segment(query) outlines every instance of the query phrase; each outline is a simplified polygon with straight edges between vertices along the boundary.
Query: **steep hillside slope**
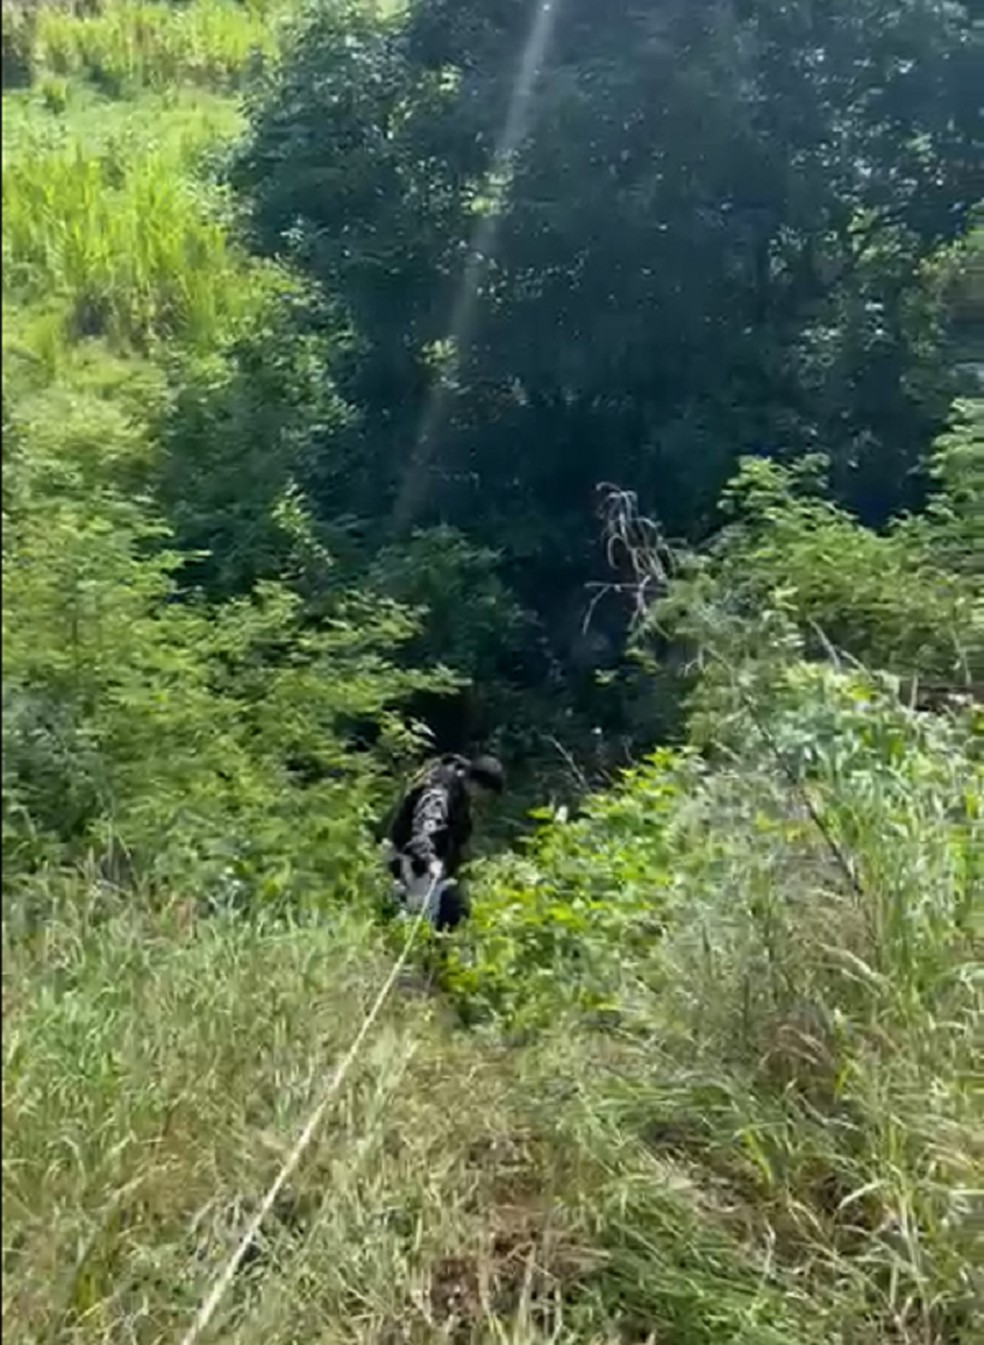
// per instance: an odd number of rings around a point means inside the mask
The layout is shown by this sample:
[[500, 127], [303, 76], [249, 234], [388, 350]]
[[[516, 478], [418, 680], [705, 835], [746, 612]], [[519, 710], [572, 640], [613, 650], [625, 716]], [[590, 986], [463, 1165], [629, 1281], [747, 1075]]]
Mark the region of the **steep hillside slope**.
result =
[[[980, 402], [966, 401], [921, 459], [927, 507], [876, 533], [831, 500], [821, 462], [745, 463], [730, 486], [713, 546], [670, 553], [633, 507], [604, 541], [639, 609], [632, 666], [589, 670], [597, 682], [629, 684], [621, 710], [673, 728], [674, 740], [615, 773], [604, 730], [596, 761], [582, 748], [587, 713], [603, 703], [545, 679], [501, 732], [541, 806], [532, 819], [492, 819], [490, 853], [472, 869], [473, 921], [449, 946], [425, 936], [214, 1317], [207, 1338], [261, 1345], [392, 1345], [441, 1341], [520, 1345], [972, 1345], [979, 1337], [982, 1282], [981, 915], [984, 910], [983, 595], [984, 452]], [[255, 257], [224, 167], [247, 122], [242, 93], [277, 57], [290, 2], [103, 0], [93, 4], [4, 5], [3, 700], [3, 1327], [16, 1342], [180, 1341], [402, 952], [405, 930], [383, 922], [371, 826], [429, 740], [418, 715], [462, 690], [506, 713], [521, 697], [488, 650], [527, 655], [528, 626], [490, 554], [439, 528], [365, 559], [357, 518], [325, 526], [298, 481], [342, 476], [358, 416], [337, 385], [365, 353], [328, 298], [281, 259]], [[925, 302], [964, 276], [973, 244], [941, 249]], [[394, 6], [337, 5], [332, 23], [385, 24]]]

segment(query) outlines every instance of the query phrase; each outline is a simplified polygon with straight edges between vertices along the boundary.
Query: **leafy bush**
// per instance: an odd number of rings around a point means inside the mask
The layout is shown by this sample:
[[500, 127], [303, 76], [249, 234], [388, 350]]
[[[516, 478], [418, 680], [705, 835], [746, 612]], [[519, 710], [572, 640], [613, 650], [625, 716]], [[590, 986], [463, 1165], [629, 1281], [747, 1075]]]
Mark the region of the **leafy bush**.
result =
[[[746, 465], [729, 495], [732, 523], [701, 559], [688, 558], [640, 630], [636, 699], [605, 720], [575, 683], [616, 678], [615, 634], [558, 662], [600, 555], [589, 515], [599, 460], [699, 529], [736, 452], [829, 445], [836, 491], [881, 517], [928, 465], [921, 426], [938, 418], [948, 239], [963, 215], [966, 32], [960, 7], [753, 5], [734, 23], [678, 6], [657, 34], [644, 7], [566, 4], [537, 95], [542, 120], [517, 162], [476, 341], [456, 353], [442, 337], [529, 9], [420, 0], [389, 24], [372, 5], [315, 6], [259, 111], [240, 173], [256, 193], [257, 229], [327, 284], [316, 296], [229, 242], [226, 205], [199, 171], [239, 124], [238, 88], [256, 50], [275, 51], [274, 4], [111, 2], [4, 31], [4, 70], [32, 87], [4, 95], [3, 684], [4, 1323], [28, 1338], [155, 1339], [178, 1334], [389, 969], [367, 899], [380, 880], [364, 826], [413, 754], [461, 679], [527, 768], [512, 798], [552, 796], [545, 744], [576, 792], [610, 768], [615, 733], [651, 735], [653, 703], [690, 690], [689, 742], [653, 753], [565, 818], [552, 806], [528, 845], [475, 864], [471, 926], [426, 951], [470, 1034], [422, 997], [395, 999], [236, 1280], [220, 1330], [257, 1344], [315, 1339], [684, 1345], [971, 1345], [982, 1284], [974, 1205], [981, 1161], [976, 1045], [984, 1019], [978, 942], [984, 848], [983, 723], [973, 704], [918, 714], [909, 681], [972, 682], [981, 652], [981, 404], [966, 403], [934, 452], [938, 490], [925, 511], [876, 534], [826, 498], [812, 466]], [[447, 398], [442, 454], [423, 474], [422, 530], [401, 535], [389, 516], [434, 380]]]
[[951, 426], [936, 442], [930, 462], [931, 470], [939, 491], [929, 502], [925, 516], [906, 520], [904, 532], [920, 543], [926, 556], [972, 582], [984, 573], [984, 398], [968, 399], [956, 402]]
[[[105, 502], [99, 515], [48, 501], [42, 518], [20, 524], [15, 559], [7, 558], [4, 579], [5, 693], [13, 712], [5, 723], [5, 770], [29, 832], [38, 827], [61, 842], [66, 857], [81, 857], [90, 846], [103, 855], [127, 854], [132, 871], [164, 881], [193, 880], [204, 895], [224, 876], [268, 896], [312, 890], [316, 874], [361, 872], [360, 825], [373, 801], [374, 762], [349, 754], [343, 725], [355, 718], [378, 718], [398, 752], [414, 743], [395, 712], [401, 698], [435, 679], [396, 670], [387, 655], [411, 630], [398, 611], [342, 604], [321, 632], [305, 631], [299, 599], [276, 587], [217, 612], [174, 601], [173, 573], [181, 558], [166, 552], [142, 559], [139, 552], [160, 530], [127, 517], [128, 509]], [[291, 784], [290, 759], [299, 755], [314, 763], [321, 781], [302, 789]], [[52, 776], [62, 780], [61, 793], [51, 788]]]
[[[901, 670], [959, 680], [979, 665], [955, 663], [953, 651], [975, 650], [981, 612], [976, 549], [979, 441], [964, 423], [937, 447], [940, 493], [925, 515], [875, 535], [804, 487], [811, 464], [795, 472], [759, 462], [746, 465], [734, 491], [739, 521], [707, 560], [684, 565], [642, 630], [661, 629], [692, 652], [691, 747], [661, 753], [585, 804], [577, 821], [550, 819], [526, 851], [475, 868], [475, 921], [445, 959], [444, 982], [465, 1016], [523, 1035], [549, 1033], [556, 1023], [575, 1036], [582, 1129], [617, 1151], [631, 1136], [686, 1168], [689, 1180], [769, 1243], [777, 1280], [806, 1295], [821, 1339], [972, 1340], [973, 1305], [981, 1290], [971, 1197], [979, 1164], [980, 1106], [972, 1088], [974, 1041], [984, 1018], [977, 939], [984, 880], [984, 721], [970, 697], [940, 715], [916, 710], [898, 674], [866, 670], [842, 657], [830, 662], [830, 637]], [[640, 1255], [639, 1276], [651, 1274], [657, 1235]], [[706, 1330], [707, 1304], [682, 1332]]]
[[592, 1022], [602, 1028], [595, 1081], [583, 1084], [586, 1106], [602, 1109], [621, 1143], [635, 1129], [753, 1203], [779, 1263], [811, 1295], [830, 1338], [845, 1338], [966, 1339], [976, 1291], [973, 1218], [968, 1196], [979, 1160], [971, 1044], [983, 1018], [974, 932], [984, 888], [984, 794], [979, 713], [946, 720], [902, 707], [890, 683], [793, 661], [754, 688], [732, 686], [729, 750], [713, 767], [687, 754], [664, 753], [629, 774], [616, 792], [590, 800], [580, 821], [549, 823], [526, 857], [493, 861], [475, 874], [475, 923], [447, 959], [446, 982], [468, 1016], [493, 1016], [512, 1030], [546, 1029], [558, 1019], [579, 1034]]
[[768, 661], [770, 641], [777, 653], [799, 648], [807, 657], [842, 657], [896, 673], [912, 687], [922, 681], [955, 689], [979, 685], [984, 674], [984, 606], [981, 595], [984, 437], [980, 432], [981, 403], [964, 402], [955, 407], [952, 428], [937, 441], [930, 463], [938, 487], [922, 514], [900, 518], [881, 533], [867, 528], [824, 496], [822, 459], [806, 459], [791, 468], [761, 460], [746, 460], [724, 498], [733, 520], [702, 557], [684, 557], [679, 581], [651, 609], [640, 633], [642, 647], [656, 633], [699, 653], [706, 674], [699, 695], [711, 719], [715, 711], [708, 698], [716, 684], [713, 669]]
[[[128, 868], [148, 878], [192, 879], [204, 894], [231, 873], [254, 892], [310, 891], [317, 873], [359, 871], [366, 859], [359, 828], [375, 797], [377, 773], [415, 742], [398, 709], [412, 692], [447, 684], [442, 675], [397, 668], [391, 657], [415, 624], [394, 605], [339, 592], [313, 628], [299, 596], [272, 584], [222, 608], [179, 597], [176, 582], [185, 558], [167, 548], [168, 531], [140, 495], [123, 496], [119, 485], [146, 472], [148, 392], [163, 397], [162, 379], [120, 387], [104, 359], [67, 367], [68, 383], [45, 384], [30, 393], [23, 372], [5, 383], [4, 595], [5, 829], [9, 882], [42, 859], [81, 859], [90, 848], [102, 856], [129, 855]], [[367, 718], [382, 726], [382, 742], [374, 759], [349, 751], [346, 725]], [[299, 756], [307, 762], [307, 787], [293, 780], [291, 761]]]
[[[286, 280], [233, 329], [228, 339], [215, 341], [208, 348], [174, 353], [167, 360], [169, 395], [154, 425], [159, 450], [153, 472], [155, 488], [183, 549], [200, 555], [190, 563], [187, 574], [216, 598], [247, 592], [255, 580], [289, 572], [293, 582], [299, 579], [283, 512], [300, 493], [314, 438], [323, 443], [337, 436], [346, 423], [347, 410], [336, 392], [323, 337], [298, 332], [290, 320], [291, 309], [304, 298]], [[334, 557], [318, 574], [310, 594], [313, 599], [327, 580], [337, 587], [340, 573]]]
[[497, 554], [474, 546], [455, 529], [441, 527], [419, 532], [406, 542], [382, 549], [369, 568], [366, 581], [399, 601], [428, 610], [422, 637], [431, 650], [439, 650], [444, 660], [482, 681], [492, 677], [515, 649], [518, 634], [528, 619], [496, 573]]
[[491, 1013], [522, 1029], [552, 1019], [561, 1007], [602, 1008], [615, 1002], [621, 958], [632, 942], [650, 943], [662, 928], [673, 848], [669, 833], [684, 823], [679, 806], [698, 777], [698, 762], [665, 750], [625, 775], [621, 789], [589, 798], [578, 821], [558, 820], [541, 812], [542, 830], [523, 853], [502, 856], [475, 867], [476, 902], [473, 922], [450, 956], [447, 985], [469, 1016]]

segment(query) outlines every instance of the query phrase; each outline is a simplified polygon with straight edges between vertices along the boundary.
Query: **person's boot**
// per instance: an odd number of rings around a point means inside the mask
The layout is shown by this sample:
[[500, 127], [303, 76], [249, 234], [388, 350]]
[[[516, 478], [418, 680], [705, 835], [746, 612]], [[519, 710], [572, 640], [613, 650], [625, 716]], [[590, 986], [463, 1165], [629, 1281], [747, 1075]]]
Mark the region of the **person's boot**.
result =
[[468, 901], [458, 883], [451, 878], [442, 883], [439, 890], [435, 924], [437, 932], [449, 932], [455, 929], [467, 919], [470, 912]]

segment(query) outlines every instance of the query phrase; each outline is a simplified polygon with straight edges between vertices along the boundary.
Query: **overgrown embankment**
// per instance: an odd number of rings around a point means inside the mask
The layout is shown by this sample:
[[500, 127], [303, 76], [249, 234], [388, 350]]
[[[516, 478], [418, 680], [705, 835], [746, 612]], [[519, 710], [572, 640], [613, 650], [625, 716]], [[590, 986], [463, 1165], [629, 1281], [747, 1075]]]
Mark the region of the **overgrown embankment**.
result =
[[[700, 78], [742, 33], [724, 24], [686, 35], [683, 13], [618, 62], [586, 19], [552, 68], [543, 146], [566, 144], [598, 105], [617, 109], [685, 37], [697, 54], [649, 117], [663, 175], [636, 177], [631, 123], [602, 257], [625, 259], [657, 220], [640, 315], [621, 272], [611, 313], [592, 286], [593, 176], [550, 153], [519, 177], [485, 344], [454, 384], [456, 448], [488, 485], [473, 536], [443, 525], [378, 547], [383, 519], [357, 513], [398, 462], [392, 405], [420, 394], [420, 370], [454, 373], [421, 317], [435, 272], [457, 276], [454, 228], [474, 217], [475, 81], [498, 88], [499, 56], [523, 6], [487, 13], [420, 0], [410, 41], [389, 7], [317, 5], [277, 76], [284, 4], [104, 2], [4, 10], [3, 710], [4, 1330], [25, 1343], [179, 1339], [388, 973], [399, 944], [375, 916], [376, 866], [366, 827], [428, 742], [414, 714], [467, 684], [473, 725], [497, 714], [502, 746], [531, 768], [537, 799], [577, 797], [570, 821], [544, 805], [531, 841], [474, 866], [474, 921], [444, 954], [431, 995], [407, 985], [394, 998], [219, 1312], [214, 1338], [250, 1342], [474, 1342], [699, 1345], [972, 1345], [981, 1295], [980, 917], [984, 902], [981, 713], [968, 691], [984, 677], [981, 403], [963, 402], [936, 443], [890, 436], [909, 397], [934, 421], [947, 285], [973, 315], [974, 239], [934, 252], [917, 287], [909, 261], [937, 236], [925, 184], [960, 176], [941, 120], [906, 178], [900, 120], [878, 131], [870, 64], [843, 88], [853, 31], [820, 34], [833, 62], [788, 88], [774, 62], [797, 6], [752, 6], [760, 60], [686, 139]], [[613, 464], [635, 471], [658, 428], [660, 462], [706, 464], [685, 479], [694, 498], [716, 492], [715, 405], [737, 405], [754, 422], [762, 381], [796, 391], [796, 435], [828, 434], [831, 461], [746, 462], [731, 476], [714, 545], [678, 552], [670, 580], [645, 552], [609, 554], [644, 598], [633, 667], [559, 664], [561, 644], [528, 603], [556, 591], [558, 557], [584, 580], [583, 503]], [[755, 216], [736, 226], [715, 136], [766, 108], [776, 137], [818, 137], [834, 103], [905, 196], [906, 222], [828, 216], [807, 239]], [[675, 314], [680, 342], [694, 354], [723, 316], [698, 283], [707, 273], [728, 277], [728, 379], [691, 388], [687, 413], [664, 399], [668, 343], [647, 383], [652, 313]], [[896, 69], [917, 17], [954, 82], [961, 67], [956, 15], [883, 5], [889, 101], [919, 121], [937, 96]], [[902, 473], [916, 453], [922, 508], [875, 532], [844, 507], [845, 472]], [[333, 122], [351, 132], [344, 184], [328, 172], [345, 146], [305, 132], [333, 60], [353, 77]], [[305, 215], [280, 255], [256, 257], [257, 227], [301, 180], [321, 231]], [[614, 774], [616, 748], [651, 735], [659, 721], [677, 740]], [[358, 237], [339, 292], [335, 207], [344, 199]], [[242, 194], [242, 165], [275, 148], [264, 189]], [[772, 343], [791, 312], [800, 323], [795, 371]], [[452, 513], [472, 487], [456, 470], [436, 482]], [[420, 318], [411, 348], [391, 320], [394, 297]], [[222, 168], [248, 126], [237, 195]], [[418, 176], [438, 161], [456, 170], [421, 196]], [[632, 7], [613, 15], [612, 43], [641, 21]], [[832, 285], [818, 319], [812, 287], [829, 271]], [[377, 79], [400, 72], [396, 109]], [[697, 244], [711, 271], [680, 269]], [[439, 57], [442, 80], [414, 74]]]

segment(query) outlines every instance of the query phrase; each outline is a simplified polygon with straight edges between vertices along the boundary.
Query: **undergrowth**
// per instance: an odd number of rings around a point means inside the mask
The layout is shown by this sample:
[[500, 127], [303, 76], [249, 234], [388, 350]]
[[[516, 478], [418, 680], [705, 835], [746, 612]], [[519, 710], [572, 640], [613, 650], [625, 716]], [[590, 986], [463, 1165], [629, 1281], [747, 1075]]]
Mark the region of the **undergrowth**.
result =
[[[432, 939], [393, 1001], [219, 1312], [217, 1338], [246, 1342], [478, 1342], [591, 1345], [973, 1345], [982, 1294], [981, 926], [984, 835], [980, 705], [980, 403], [967, 402], [934, 452], [938, 489], [924, 513], [876, 535], [828, 503], [817, 481], [759, 463], [745, 466], [731, 490], [732, 522], [713, 549], [684, 562], [639, 632], [643, 669], [673, 644], [684, 653], [689, 741], [653, 754], [567, 816], [544, 808], [531, 842], [474, 866], [474, 920], [450, 947]], [[514, 612], [450, 531], [380, 556], [364, 591], [343, 584], [293, 478], [309, 416], [326, 442], [347, 420], [316, 325], [288, 341], [281, 315], [301, 294], [294, 278], [247, 255], [213, 170], [242, 121], [236, 93], [255, 61], [275, 59], [280, 5], [204, 0], [178, 5], [103, 0], [103, 4], [4, 8], [3, 687], [4, 1329], [21, 1342], [165, 1341], [181, 1336], [374, 997], [403, 938], [376, 920], [377, 864], [367, 830], [428, 738], [409, 707], [460, 686], [460, 678], [417, 658], [421, 600], [475, 606], [456, 631], [465, 645]], [[927, 678], [950, 696], [925, 713], [917, 688]], [[396, 604], [378, 594], [412, 554]]]
[[[925, 722], [872, 680], [792, 669], [765, 741], [748, 725], [746, 750], [729, 767], [664, 753], [589, 807], [584, 820], [551, 823], [529, 857], [496, 860], [476, 886], [477, 921], [442, 973], [454, 1001], [494, 1014], [463, 1035], [440, 1000], [406, 984], [230, 1296], [224, 1320], [237, 1339], [422, 1340], [428, 1339], [717, 1342], [972, 1341], [980, 1283], [980, 1109], [974, 1081], [980, 1025], [981, 768], [969, 721]], [[46, 887], [46, 924], [27, 937], [9, 924], [5, 951], [8, 1313], [28, 1339], [58, 1326], [68, 1340], [125, 1329], [144, 1340], [176, 1332], [258, 1197], [386, 970], [387, 948], [357, 887], [338, 888], [320, 918], [202, 916], [192, 891], [154, 911], [140, 894], [115, 895], [94, 875]], [[775, 764], [771, 736], [787, 751], [805, 705], [826, 719], [828, 748], [798, 757], [799, 785]]]
[[7, 168], [3, 186], [4, 269], [10, 289], [25, 303], [45, 296], [65, 299], [69, 331], [77, 337], [106, 335], [142, 346], [153, 336], [176, 336], [203, 343], [241, 307], [247, 279], [229, 249], [224, 229], [160, 155], [122, 164], [110, 156], [97, 160], [76, 149], [74, 154], [49, 156]]
[[705, 1199], [725, 1199], [745, 1230], [768, 1244], [777, 1276], [793, 1271], [798, 1291], [810, 1294], [827, 1339], [971, 1339], [981, 1248], [977, 1204], [981, 1166], [975, 1048], [982, 1022], [979, 944], [984, 858], [979, 714], [942, 723], [902, 708], [893, 690], [864, 675], [840, 675], [793, 663], [774, 686], [772, 699], [735, 697], [732, 752], [713, 766], [690, 754], [663, 753], [630, 774], [619, 789], [591, 801], [578, 821], [549, 823], [528, 854], [488, 864], [475, 923], [453, 954], [445, 979], [467, 1013], [503, 1018], [523, 1035], [567, 1013], [596, 1024], [606, 1043], [603, 1111], [621, 1128], [686, 1161]]
[[191, 3], [174, 5], [152, 0], [102, 0], [88, 7], [58, 4], [5, 6], [5, 45], [16, 45], [20, 54], [21, 83], [27, 76], [42, 80], [47, 95], [56, 99], [71, 78], [84, 80], [109, 97], [120, 98], [144, 88], [160, 89], [199, 84], [215, 89], [234, 89], [252, 64], [276, 55], [276, 35], [270, 20], [276, 4], [241, 4], [233, 0], [195, 0]]

